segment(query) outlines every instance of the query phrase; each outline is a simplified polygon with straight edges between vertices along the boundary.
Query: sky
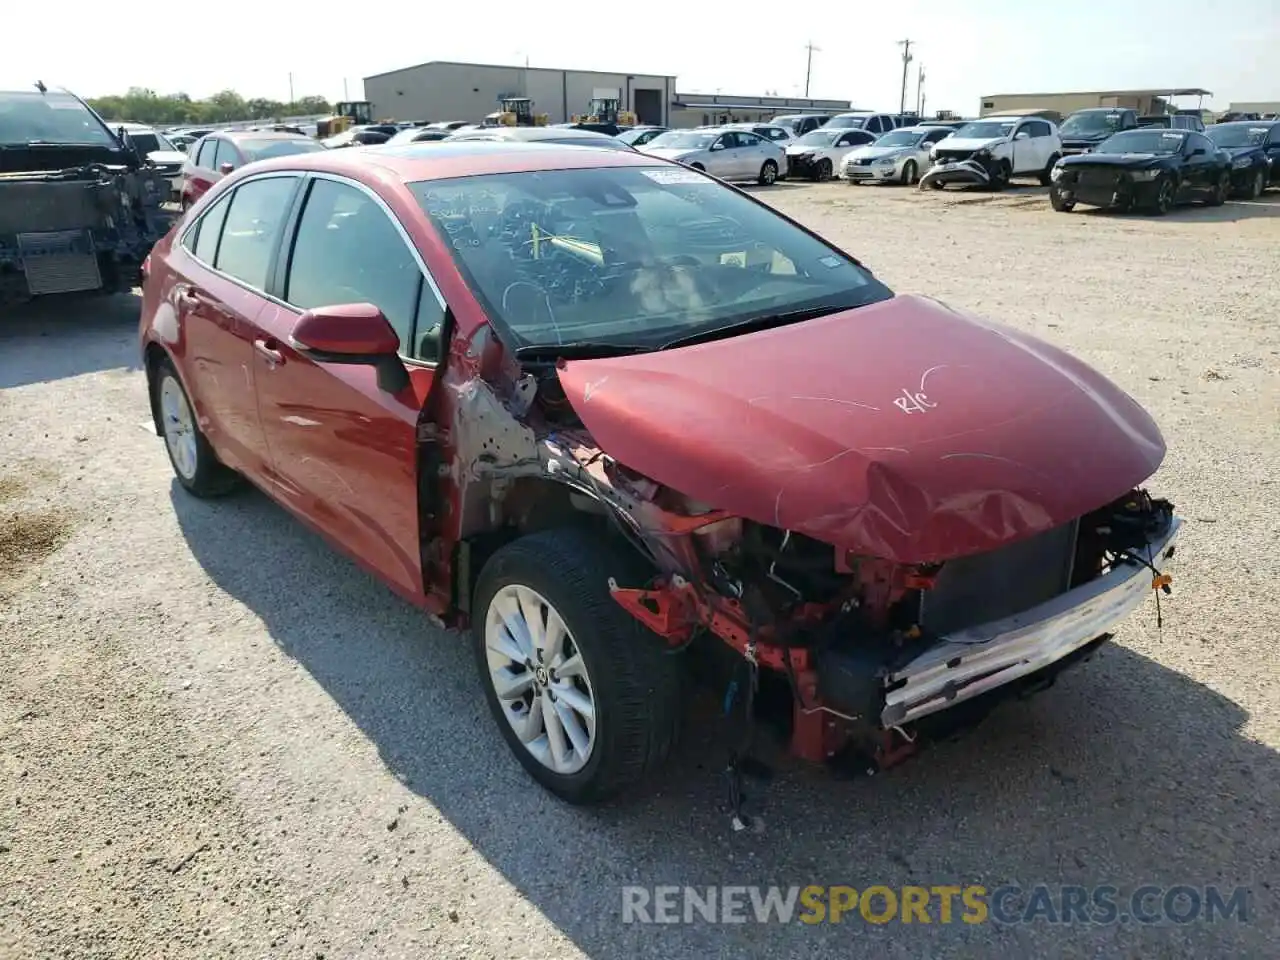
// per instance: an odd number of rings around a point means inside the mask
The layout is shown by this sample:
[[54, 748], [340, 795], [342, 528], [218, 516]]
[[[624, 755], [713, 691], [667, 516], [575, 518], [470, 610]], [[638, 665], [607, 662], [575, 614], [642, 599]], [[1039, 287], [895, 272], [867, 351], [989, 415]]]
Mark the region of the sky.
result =
[[[1039, 4], [1018, 0], [896, 0], [879, 13], [860, 3], [829, 6], [822, 14], [786, 16], [783, 5], [756, 0], [735, 10], [716, 4], [614, 4], [565, 0], [545, 4], [495, 0], [480, 5], [368, 0], [354, 6], [293, 8], [255, 0], [224, 0], [200, 8], [198, 23], [183, 37], [185, 17], [128, 16], [129, 45], [88, 27], [101, 21], [101, 5], [84, 0], [61, 0], [56, 15], [64, 22], [82, 22], [87, 28], [58, 34], [56, 43], [5, 44], [0, 87], [35, 83], [64, 86], [85, 98], [123, 92], [132, 85], [202, 97], [230, 87], [245, 96], [286, 100], [293, 95], [321, 95], [331, 100], [363, 98], [361, 77], [432, 60], [468, 61], [676, 76], [681, 93], [801, 96], [804, 91], [807, 43], [814, 43], [810, 95], [851, 100], [856, 108], [897, 109], [902, 81], [901, 39], [913, 40], [906, 101], [914, 107], [918, 69], [924, 68], [926, 109], [976, 113], [983, 94], [1201, 86], [1215, 93], [1204, 105], [1222, 110], [1230, 100], [1280, 100], [1276, 53], [1280, 48], [1280, 0], [1230, 0], [1217, 5], [1187, 0], [1134, 3], [1070, 0]], [[19, 4], [4, 14], [8, 37], [41, 37], [48, 29], [48, 13], [40, 4]]]

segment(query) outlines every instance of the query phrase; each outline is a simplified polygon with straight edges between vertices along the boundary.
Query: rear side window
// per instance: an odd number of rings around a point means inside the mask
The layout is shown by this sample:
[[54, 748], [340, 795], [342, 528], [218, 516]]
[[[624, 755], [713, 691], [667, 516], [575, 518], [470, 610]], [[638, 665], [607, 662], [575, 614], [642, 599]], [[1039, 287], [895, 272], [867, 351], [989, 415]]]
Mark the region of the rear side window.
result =
[[278, 237], [297, 183], [297, 177], [274, 177], [249, 182], [237, 187], [230, 199], [230, 209], [226, 216], [215, 264], [218, 269], [258, 290], [265, 290]]
[[199, 222], [192, 252], [196, 258], [210, 265], [214, 265], [219, 241], [228, 208], [228, 197], [223, 197], [216, 201]]
[[401, 352], [410, 354], [412, 333], [423, 280], [421, 271], [404, 238], [381, 205], [360, 190], [345, 184], [319, 179], [314, 181], [299, 223], [290, 260], [285, 296], [286, 301], [302, 309], [333, 305], [366, 302], [377, 306], [400, 336]]
[[200, 144], [195, 160], [195, 165], [202, 168], [211, 169], [214, 167], [214, 158], [216, 150], [216, 140], [210, 139], [205, 139]]

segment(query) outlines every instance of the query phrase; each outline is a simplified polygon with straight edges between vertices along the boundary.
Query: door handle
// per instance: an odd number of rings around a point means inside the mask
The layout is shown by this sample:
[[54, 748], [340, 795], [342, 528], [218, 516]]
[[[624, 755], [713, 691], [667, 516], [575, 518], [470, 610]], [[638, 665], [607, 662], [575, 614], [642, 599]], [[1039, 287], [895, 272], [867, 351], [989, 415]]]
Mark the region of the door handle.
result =
[[192, 291], [190, 287], [182, 286], [177, 288], [176, 293], [176, 297], [177, 304], [180, 309], [190, 310], [196, 308], [199, 304], [199, 298]]
[[270, 366], [274, 367], [284, 362], [283, 354], [273, 346], [277, 341], [271, 340], [259, 339], [254, 341], [254, 347], [257, 352], [267, 360]]

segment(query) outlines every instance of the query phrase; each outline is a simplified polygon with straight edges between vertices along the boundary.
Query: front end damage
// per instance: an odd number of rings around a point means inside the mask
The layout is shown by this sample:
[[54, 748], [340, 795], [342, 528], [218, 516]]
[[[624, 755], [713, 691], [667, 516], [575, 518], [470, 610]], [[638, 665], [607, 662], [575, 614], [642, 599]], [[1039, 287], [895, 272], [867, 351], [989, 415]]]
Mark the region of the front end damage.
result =
[[[820, 763], [846, 751], [888, 767], [913, 751], [919, 727], [956, 707], [1049, 684], [1060, 670], [1089, 656], [1152, 593], [1169, 593], [1169, 568], [1180, 526], [1170, 504], [1133, 485], [1075, 517], [1036, 515], [1042, 529], [1026, 534], [1006, 512], [1018, 493], [1012, 488], [987, 531], [995, 547], [919, 561], [885, 535], [879, 554], [801, 532], [826, 505], [811, 497], [788, 514], [780, 491], [767, 518], [698, 499], [631, 467], [609, 451], [583, 413], [598, 395], [623, 384], [594, 374], [591, 360], [527, 373], [503, 366], [502, 351], [482, 328], [464, 351], [454, 350], [425, 421], [448, 427], [424, 427], [424, 474], [443, 477], [452, 492], [422, 526], [429, 581], [453, 583], [452, 594], [438, 597], [438, 610], [465, 622], [472, 579], [487, 554], [516, 536], [550, 526], [591, 523], [602, 535], [623, 538], [648, 560], [650, 580], [634, 583], [601, 569], [616, 602], [675, 651], [709, 638], [730, 649], [752, 674], [790, 693], [786, 733], [792, 755]], [[1124, 469], [1147, 475], [1164, 451], [1144, 448]], [[1122, 429], [1136, 446], [1143, 424]]]
[[[67, 157], [67, 167], [48, 148], [43, 153], [15, 149], [6, 153], [4, 169], [0, 171], [0, 306], [45, 295], [96, 291], [125, 292], [139, 284], [141, 265], [154, 244], [168, 230], [169, 220], [159, 208], [168, 194], [168, 184], [153, 166], [99, 162], [91, 158]], [[18, 153], [31, 153], [24, 163]]]

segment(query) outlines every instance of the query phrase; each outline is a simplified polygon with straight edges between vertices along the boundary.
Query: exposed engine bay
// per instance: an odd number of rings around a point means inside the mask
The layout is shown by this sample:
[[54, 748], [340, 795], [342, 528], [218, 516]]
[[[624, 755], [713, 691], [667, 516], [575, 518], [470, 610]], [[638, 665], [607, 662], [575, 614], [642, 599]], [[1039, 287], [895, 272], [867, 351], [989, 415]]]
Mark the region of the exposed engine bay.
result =
[[[625, 537], [650, 563], [655, 576], [645, 584], [610, 581], [614, 600], [677, 651], [710, 638], [728, 647], [750, 671], [750, 685], [782, 683], [790, 694], [789, 741], [793, 755], [821, 762], [847, 752], [887, 767], [913, 752], [917, 728], [942, 711], [1000, 688], [1008, 693], [1050, 684], [1058, 671], [1087, 657], [1110, 636], [1110, 630], [1150, 594], [1170, 591], [1166, 567], [1179, 526], [1171, 504], [1135, 488], [1083, 516], [991, 551], [931, 563], [909, 564], [856, 554], [800, 533], [736, 516], [686, 497], [614, 460], [597, 446], [568, 401], [554, 364], [534, 364], [518, 380], [517, 392], [503, 403], [480, 381], [469, 380], [454, 419], [472, 424], [454, 435], [462, 496], [461, 539], [503, 528], [525, 530], [572, 521], [574, 513], [600, 522], [603, 534]], [[569, 488], [563, 504], [549, 501], [538, 478]], [[465, 611], [463, 591], [454, 600]]]
[[[92, 163], [56, 169], [12, 170], [17, 158], [1, 154], [7, 168], [0, 175], [0, 305], [49, 294], [103, 290], [107, 292], [126, 291], [138, 284], [141, 265], [154, 243], [163, 236], [170, 224], [160, 208], [168, 189], [166, 181], [151, 166]], [[55, 158], [43, 157], [29, 159], [48, 161]]]

